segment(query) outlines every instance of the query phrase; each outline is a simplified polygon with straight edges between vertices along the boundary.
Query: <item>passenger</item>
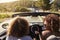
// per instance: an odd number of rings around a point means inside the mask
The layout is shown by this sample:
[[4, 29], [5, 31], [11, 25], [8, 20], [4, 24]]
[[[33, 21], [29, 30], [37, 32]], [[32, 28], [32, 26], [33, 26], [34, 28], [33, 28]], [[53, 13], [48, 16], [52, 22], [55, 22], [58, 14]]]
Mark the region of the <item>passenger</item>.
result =
[[24, 19], [19, 17], [15, 17], [15, 19], [14, 17], [10, 24], [8, 29], [7, 34], [6, 40], [32, 40], [32, 38], [28, 35], [29, 31], [29, 25], [27, 21], [27, 20]]
[[[47, 39], [50, 35], [55, 35], [60, 37], [59, 26], [59, 17], [57, 15], [53, 14], [50, 14], [46, 16], [44, 20], [45, 29], [46, 30], [42, 32], [42, 40], [47, 40], [45, 39], [49, 40]], [[54, 36], [50, 37], [52, 38]], [[59, 40], [60, 40], [60, 39], [59, 38]]]

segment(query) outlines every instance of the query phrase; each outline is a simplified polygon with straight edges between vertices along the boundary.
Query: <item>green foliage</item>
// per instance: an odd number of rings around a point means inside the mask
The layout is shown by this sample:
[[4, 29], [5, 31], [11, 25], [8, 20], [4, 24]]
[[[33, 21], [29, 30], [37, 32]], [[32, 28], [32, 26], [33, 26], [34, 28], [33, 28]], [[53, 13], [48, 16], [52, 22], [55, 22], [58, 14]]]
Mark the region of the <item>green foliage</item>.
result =
[[0, 12], [4, 12], [8, 10], [4, 7], [0, 5]]
[[41, 9], [46, 10], [50, 10], [50, 6], [52, 6], [48, 3], [50, 3], [50, 0], [39, 0], [36, 2], [36, 6], [40, 8]]
[[14, 10], [14, 12], [29, 12], [31, 11], [26, 8], [27, 7], [16, 6]]
[[14, 10], [14, 12], [20, 12], [20, 8], [22, 8], [20, 6], [16, 6]]
[[43, 5], [43, 1], [42, 0], [38, 0], [35, 5], [36, 5], [36, 6], [41, 8]]
[[50, 3], [50, 0], [43, 0], [43, 2], [42, 9], [46, 10], [50, 10], [50, 6], [52, 6], [48, 3]]
[[58, 11], [57, 5], [52, 4], [51, 9], [51, 11]]
[[5, 14], [0, 14], [0, 19], [9, 18], [10, 16], [11, 15]]
[[31, 2], [34, 0], [20, 0], [20, 5], [24, 7], [31, 7], [33, 3]]
[[56, 0], [52, 3], [51, 7], [51, 11], [58, 11], [58, 9], [57, 0]]
[[0, 12], [16, 12], [14, 11], [19, 12], [20, 12], [21, 7], [30, 7], [32, 4], [30, 0], [27, 0], [23, 1], [25, 0], [21, 0], [19, 1], [6, 3], [1, 3], [0, 6]]
[[20, 11], [23, 12], [28, 12], [31, 11], [26, 8], [21, 8]]
[[[59, 0], [55, 0], [52, 4], [53, 5], [49, 4], [50, 2], [50, 0], [40, 0], [36, 1], [30, 0], [21, 0], [19, 1], [7, 3], [1, 3], [0, 6], [0, 12], [27, 12], [31, 11], [27, 9], [28, 6], [28, 8], [34, 6], [36, 8], [42, 9], [45, 10], [51, 10], [49, 9], [53, 10], [58, 11], [56, 10], [60, 9], [60, 4], [55, 3]], [[26, 7], [27, 8], [25, 8], [25, 7]]]

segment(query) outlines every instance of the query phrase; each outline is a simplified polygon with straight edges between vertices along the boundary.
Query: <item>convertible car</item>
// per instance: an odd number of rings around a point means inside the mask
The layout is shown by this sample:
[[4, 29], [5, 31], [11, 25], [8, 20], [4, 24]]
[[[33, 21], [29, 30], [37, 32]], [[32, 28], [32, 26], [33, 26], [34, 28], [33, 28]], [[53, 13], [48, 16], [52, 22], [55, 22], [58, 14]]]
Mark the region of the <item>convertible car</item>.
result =
[[[29, 12], [23, 12], [25, 13], [21, 13], [13, 14], [11, 18], [11, 19], [7, 20], [1, 23], [0, 24], [0, 40], [5, 40], [6, 38], [6, 34], [7, 28], [10, 22], [10, 20], [15, 17], [18, 16], [19, 16], [26, 19], [29, 23], [30, 28], [30, 32], [29, 34], [33, 39], [34, 35], [34, 31], [39, 28], [37, 27], [40, 26], [40, 30], [43, 31], [44, 29], [43, 25], [44, 27], [43, 22], [43, 20], [46, 15], [51, 14], [55, 14], [59, 16], [60, 18], [60, 14], [47, 12], [31, 12], [27, 13]], [[33, 26], [33, 27], [32, 28], [32, 26]], [[34, 26], [35, 26], [35, 27], [34, 28]], [[41, 30], [41, 28], [42, 28], [42, 29]]]

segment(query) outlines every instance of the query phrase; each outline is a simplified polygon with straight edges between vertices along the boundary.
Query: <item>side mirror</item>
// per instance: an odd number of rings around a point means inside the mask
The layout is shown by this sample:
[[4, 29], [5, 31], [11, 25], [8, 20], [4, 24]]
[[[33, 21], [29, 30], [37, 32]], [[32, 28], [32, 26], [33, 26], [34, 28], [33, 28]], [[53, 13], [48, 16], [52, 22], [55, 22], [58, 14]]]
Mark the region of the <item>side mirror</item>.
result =
[[2, 28], [7, 29], [8, 23], [4, 23], [6, 24], [2, 24]]

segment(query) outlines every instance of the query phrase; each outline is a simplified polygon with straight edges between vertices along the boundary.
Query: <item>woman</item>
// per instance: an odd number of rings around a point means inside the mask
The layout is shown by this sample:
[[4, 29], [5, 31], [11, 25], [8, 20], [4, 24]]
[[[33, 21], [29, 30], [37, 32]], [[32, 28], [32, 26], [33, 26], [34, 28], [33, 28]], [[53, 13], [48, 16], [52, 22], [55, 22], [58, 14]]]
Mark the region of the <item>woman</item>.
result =
[[24, 19], [19, 17], [15, 17], [15, 19], [14, 17], [10, 24], [8, 29], [7, 34], [6, 40], [32, 40], [32, 38], [28, 35], [29, 31], [29, 25], [27, 21], [27, 20]]
[[45, 29], [42, 33], [42, 39], [45, 40], [48, 38], [46, 37], [50, 37], [48, 36], [53, 35], [60, 36], [59, 27], [59, 17], [57, 15], [53, 14], [50, 14], [46, 16], [44, 20]]

